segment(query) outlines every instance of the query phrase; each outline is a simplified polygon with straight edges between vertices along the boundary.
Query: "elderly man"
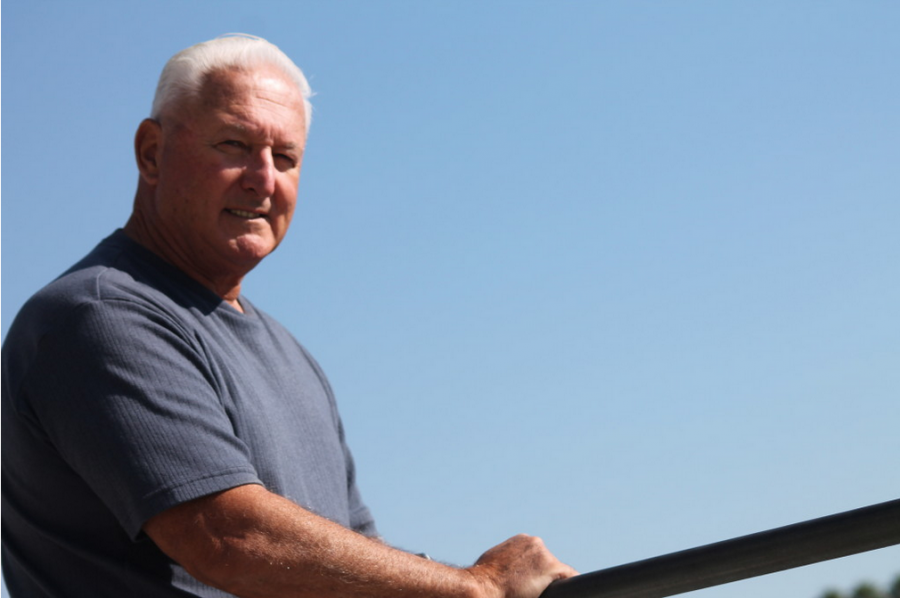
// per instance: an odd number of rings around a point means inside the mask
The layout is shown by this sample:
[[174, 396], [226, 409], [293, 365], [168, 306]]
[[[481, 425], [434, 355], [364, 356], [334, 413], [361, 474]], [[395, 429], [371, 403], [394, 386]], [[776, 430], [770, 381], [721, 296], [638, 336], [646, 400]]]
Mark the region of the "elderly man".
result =
[[277, 47], [255, 37], [224, 37], [189, 48], [171, 59], [162, 74], [150, 118], [140, 123], [134, 144], [140, 178], [131, 219], [71, 269], [32, 298], [21, 311], [7, 336], [2, 355], [3, 569], [12, 598], [74, 596], [354, 596], [537, 596], [552, 581], [575, 573], [551, 555], [538, 539], [520, 535], [490, 549], [471, 568], [453, 568], [390, 547], [378, 539], [373, 520], [357, 489], [352, 460], [329, 385], [317, 364], [289, 333], [240, 294], [243, 277], [281, 243], [291, 222], [310, 117], [308, 84], [300, 71]]

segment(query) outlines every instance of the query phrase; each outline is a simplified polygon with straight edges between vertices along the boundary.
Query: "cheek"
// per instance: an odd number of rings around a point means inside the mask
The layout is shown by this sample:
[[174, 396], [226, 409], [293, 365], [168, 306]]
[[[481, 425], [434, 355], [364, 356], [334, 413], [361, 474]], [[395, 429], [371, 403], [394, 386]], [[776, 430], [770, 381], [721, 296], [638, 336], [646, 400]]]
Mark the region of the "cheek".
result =
[[296, 203], [295, 201], [291, 201], [285, 203], [278, 219], [276, 234], [280, 237], [283, 237], [286, 233], [292, 220]]
[[291, 178], [284, 181], [278, 186], [278, 191], [276, 195], [278, 204], [277, 208], [281, 217], [285, 219], [288, 224], [293, 215], [297, 200], [297, 190], [298, 188], [296, 179]]

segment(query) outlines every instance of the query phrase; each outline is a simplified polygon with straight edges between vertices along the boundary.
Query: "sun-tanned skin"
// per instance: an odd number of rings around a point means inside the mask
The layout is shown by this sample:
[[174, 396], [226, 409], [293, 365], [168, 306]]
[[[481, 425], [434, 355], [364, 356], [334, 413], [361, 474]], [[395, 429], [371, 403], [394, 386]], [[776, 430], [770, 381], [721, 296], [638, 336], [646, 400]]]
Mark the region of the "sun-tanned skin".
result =
[[315, 515], [259, 486], [247, 485], [181, 505], [150, 520], [145, 527], [146, 533], [170, 556], [200, 580], [240, 596], [253, 597], [283, 596], [336, 597], [395, 597], [399, 595], [436, 597], [537, 597], [552, 580], [571, 576], [575, 571], [556, 560], [538, 538], [522, 535], [510, 539], [485, 553], [473, 567], [457, 569], [392, 548], [377, 540], [368, 538]]
[[296, 87], [275, 69], [262, 69], [251, 72], [230, 71], [210, 75], [199, 100], [187, 100], [165, 112], [158, 121], [149, 119], [141, 123], [134, 141], [140, 176], [133, 214], [124, 229], [130, 236], [211, 289], [239, 310], [238, 298], [242, 278], [281, 242], [289, 227], [294, 210], [306, 136], [306, 126], [302, 98]]
[[[133, 214], [124, 230], [131, 237], [200, 282], [240, 311], [239, 295], [243, 277], [281, 242], [287, 232], [294, 210], [307, 129], [301, 94], [289, 79], [273, 68], [258, 68], [251, 71], [225, 70], [210, 74], [198, 99], [185, 99], [165, 111], [158, 120], [145, 120], [136, 132], [135, 147], [140, 176]], [[551, 581], [576, 574], [574, 570], [558, 561], [537, 537], [516, 536], [486, 552], [471, 568], [454, 568], [394, 549], [318, 516], [258, 485], [244, 485], [181, 504], [152, 517], [143, 529], [159, 548], [201, 581], [242, 597], [290, 596], [341, 597], [451, 596], [535, 598]]]

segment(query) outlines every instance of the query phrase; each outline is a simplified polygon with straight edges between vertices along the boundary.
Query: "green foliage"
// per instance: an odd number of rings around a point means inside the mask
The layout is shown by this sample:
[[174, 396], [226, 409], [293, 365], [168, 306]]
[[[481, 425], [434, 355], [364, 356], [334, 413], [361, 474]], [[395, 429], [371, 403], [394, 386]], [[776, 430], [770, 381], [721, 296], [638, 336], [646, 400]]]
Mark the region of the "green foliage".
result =
[[887, 598], [885, 594], [873, 584], [869, 583], [862, 583], [856, 587], [852, 595], [852, 598]]
[[861, 583], [855, 587], [851, 593], [846, 594], [834, 589], [829, 589], [822, 594], [819, 598], [900, 598], [900, 576], [898, 576], [888, 590], [882, 590], [873, 584], [867, 582]]

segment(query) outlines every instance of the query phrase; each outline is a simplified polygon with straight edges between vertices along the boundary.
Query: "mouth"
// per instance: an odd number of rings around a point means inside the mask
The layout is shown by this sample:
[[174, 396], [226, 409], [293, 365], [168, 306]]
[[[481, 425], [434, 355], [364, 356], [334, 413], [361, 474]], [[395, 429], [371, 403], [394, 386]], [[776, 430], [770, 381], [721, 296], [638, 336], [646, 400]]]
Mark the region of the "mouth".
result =
[[240, 218], [249, 220], [258, 219], [264, 218], [264, 215], [253, 212], [243, 210], [235, 209], [226, 209], [225, 211], [232, 215]]

